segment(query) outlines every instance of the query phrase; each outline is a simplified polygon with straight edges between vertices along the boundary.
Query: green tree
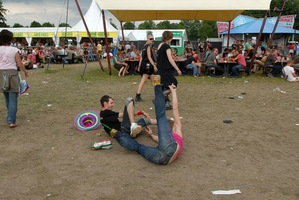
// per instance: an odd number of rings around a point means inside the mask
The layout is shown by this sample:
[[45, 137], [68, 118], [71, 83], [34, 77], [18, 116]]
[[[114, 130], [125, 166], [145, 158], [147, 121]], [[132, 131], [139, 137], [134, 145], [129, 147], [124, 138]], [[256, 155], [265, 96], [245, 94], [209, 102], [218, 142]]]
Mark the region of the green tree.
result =
[[145, 21], [138, 26], [138, 29], [142, 30], [149, 29], [156, 29], [156, 24], [151, 20], [147, 20], [149, 21]]
[[172, 25], [171, 27], [172, 23], [171, 25], [170, 21], [166, 20], [167, 21], [163, 21], [159, 23], [158, 23], [156, 27], [158, 28], [156, 29], [172, 29]]
[[201, 40], [205, 40], [209, 37], [218, 37], [217, 29], [216, 24], [216, 22], [214, 21], [202, 21], [201, 24], [201, 26], [199, 30], [199, 35], [198, 39]]
[[18, 23], [16, 23], [12, 26], [15, 28], [22, 27], [24, 27], [24, 26]]
[[46, 22], [42, 24], [42, 27], [55, 27], [55, 25], [50, 23], [51, 22]]
[[7, 12], [9, 11], [3, 7], [3, 3], [2, 0], [0, 0], [0, 27], [8, 27], [6, 23], [6, 18], [4, 16], [6, 15], [6, 11]]
[[42, 26], [39, 22], [33, 21], [30, 25], [30, 27], [42, 27]]
[[71, 29], [71, 26], [69, 24], [65, 23], [61, 23], [57, 26], [62, 27], [70, 27]]
[[199, 37], [199, 33], [201, 26], [201, 22], [198, 20], [182, 20], [181, 22], [180, 20], [179, 27], [180, 27], [184, 29], [186, 29], [187, 35], [189, 40], [194, 41], [196, 41]]
[[135, 29], [135, 24], [134, 23], [129, 21], [130, 22], [126, 22], [123, 26], [123, 29], [127, 30], [131, 30]]

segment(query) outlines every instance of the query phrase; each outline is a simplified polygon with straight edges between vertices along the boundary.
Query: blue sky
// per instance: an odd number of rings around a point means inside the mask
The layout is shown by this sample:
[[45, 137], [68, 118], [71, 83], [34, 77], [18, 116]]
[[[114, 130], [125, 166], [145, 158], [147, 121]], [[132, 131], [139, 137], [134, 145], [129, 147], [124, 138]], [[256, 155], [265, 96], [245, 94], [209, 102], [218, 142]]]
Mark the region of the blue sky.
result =
[[[18, 23], [24, 26], [30, 26], [31, 22], [36, 21], [40, 23], [48, 22], [53, 23], [56, 27], [60, 23], [66, 22], [66, 16], [67, 0], [2, 0], [4, 8], [10, 11], [6, 13], [5, 18], [7, 19], [6, 23], [12, 27], [14, 23]], [[68, 24], [73, 26], [80, 20], [80, 16], [76, 5], [74, 0], [69, 0]], [[83, 14], [84, 15], [88, 9], [90, 5], [92, 0], [78, 0], [80, 6]], [[114, 22], [117, 26], [119, 22], [112, 16], [107, 15], [106, 19], [112, 18]]]

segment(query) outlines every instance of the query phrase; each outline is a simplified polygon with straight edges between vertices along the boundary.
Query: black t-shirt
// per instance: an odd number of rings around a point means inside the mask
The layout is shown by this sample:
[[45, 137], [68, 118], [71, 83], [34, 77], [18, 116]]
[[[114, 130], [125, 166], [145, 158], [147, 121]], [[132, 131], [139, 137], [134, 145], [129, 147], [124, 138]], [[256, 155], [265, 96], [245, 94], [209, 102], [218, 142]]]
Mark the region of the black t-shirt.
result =
[[[118, 116], [119, 114], [120, 113], [109, 110], [102, 110], [101, 112], [100, 110], [101, 123], [102, 123], [109, 127], [113, 129], [120, 130], [120, 126], [121, 122], [118, 120]], [[105, 131], [109, 134], [110, 134], [110, 129], [109, 129], [104, 126], [103, 126]]]
[[167, 55], [166, 51], [171, 48], [170, 47], [168, 44], [164, 43], [163, 46], [162, 44], [158, 50], [157, 66], [158, 70], [167, 70], [172, 68], [172, 66], [169, 61]]
[[190, 57], [185, 61], [184, 66], [188, 66], [186, 65], [193, 63], [191, 62], [195, 60], [194, 59], [192, 55], [191, 57]]

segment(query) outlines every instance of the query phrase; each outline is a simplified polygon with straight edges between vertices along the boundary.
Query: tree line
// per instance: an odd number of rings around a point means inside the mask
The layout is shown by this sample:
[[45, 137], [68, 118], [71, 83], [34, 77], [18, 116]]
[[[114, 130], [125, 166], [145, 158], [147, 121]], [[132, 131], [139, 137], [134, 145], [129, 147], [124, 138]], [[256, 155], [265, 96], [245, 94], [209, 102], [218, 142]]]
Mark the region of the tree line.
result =
[[[152, 20], [148, 20], [141, 23], [137, 26], [134, 22], [127, 22], [123, 24], [123, 29], [127, 30], [132, 29], [146, 30], [157, 29], [186, 29], [188, 39], [192, 41], [198, 40], [205, 40], [209, 37], [217, 37], [217, 29], [215, 21], [188, 20], [182, 20], [177, 23], [174, 23], [167, 20], [156, 23]], [[299, 9], [299, 0], [293, 0], [291, 1], [286, 1], [286, 5], [282, 12], [282, 15], [288, 15], [297, 14]], [[270, 17], [276, 16], [280, 13], [276, 12], [281, 9], [284, 0], [272, 0], [270, 9], [268, 15]], [[2, 0], [0, 0], [0, 27], [11, 27], [6, 24], [6, 20], [5, 16], [8, 10], [3, 7]], [[266, 11], [250, 10], [246, 10], [241, 14], [257, 18], [264, 18]], [[53, 23], [48, 22], [42, 23], [42, 24], [34, 20], [29, 27], [56, 27]], [[299, 29], [299, 22], [298, 17], [295, 20], [294, 29]], [[58, 27], [71, 27], [68, 23], [61, 23]], [[12, 27], [24, 27], [24, 26], [16, 22]], [[117, 29], [117, 26], [110, 19], [110, 24]]]

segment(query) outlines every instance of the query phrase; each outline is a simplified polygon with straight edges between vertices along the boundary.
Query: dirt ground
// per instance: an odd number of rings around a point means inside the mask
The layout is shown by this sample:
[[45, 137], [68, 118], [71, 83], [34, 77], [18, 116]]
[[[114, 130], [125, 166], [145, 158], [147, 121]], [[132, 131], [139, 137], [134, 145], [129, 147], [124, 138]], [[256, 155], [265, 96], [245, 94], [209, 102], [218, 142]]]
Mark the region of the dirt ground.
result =
[[[139, 199], [229, 200], [233, 199], [252, 200], [299, 200], [299, 83], [290, 83], [280, 78], [267, 78], [257, 74], [253, 76], [238, 79], [183, 76], [179, 77], [178, 95], [184, 135], [184, 148], [179, 160], [167, 166], [159, 166], [149, 162], [135, 152], [131, 152], [123, 148], [112, 138], [112, 149], [93, 151], [89, 148], [90, 142], [100, 141], [109, 137], [102, 129], [86, 132], [80, 132], [75, 129], [73, 123], [74, 118], [79, 112], [90, 109], [100, 110], [99, 98], [106, 93], [115, 98], [115, 111], [122, 110], [126, 97], [135, 95], [140, 76], [117, 77], [115, 70], [110, 77], [107, 71], [98, 70], [97, 63], [89, 63], [84, 80], [80, 78], [84, 65], [80, 64], [66, 65], [64, 69], [59, 65], [50, 65], [48, 72], [43, 69], [31, 70], [28, 80], [30, 86], [29, 95], [20, 96], [17, 118], [18, 127], [14, 129], [8, 128], [5, 123], [6, 110], [3, 96], [0, 100], [0, 199], [20, 199], [24, 200], [47, 199], [96, 199], [122, 199], [126, 200]], [[135, 104], [138, 110], [144, 110], [154, 116], [152, 101], [154, 92], [152, 87], [148, 81], [141, 94], [145, 101]], [[211, 191], [239, 189], [242, 194], [228, 195], [214, 195]], [[145, 133], [141, 133], [136, 140], [149, 145], [156, 145]], [[278, 87], [287, 93], [272, 91]], [[233, 120], [230, 124], [223, 123], [223, 120]], [[167, 115], [171, 118], [171, 111], [167, 111]]]

